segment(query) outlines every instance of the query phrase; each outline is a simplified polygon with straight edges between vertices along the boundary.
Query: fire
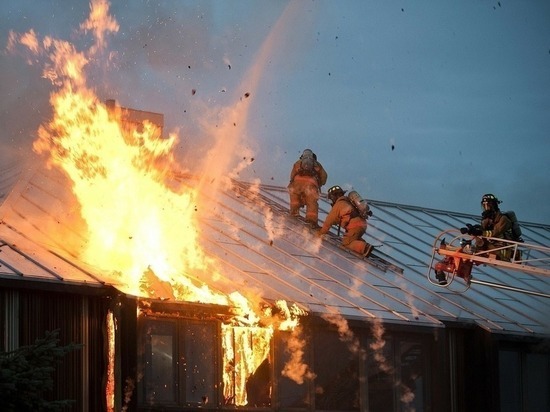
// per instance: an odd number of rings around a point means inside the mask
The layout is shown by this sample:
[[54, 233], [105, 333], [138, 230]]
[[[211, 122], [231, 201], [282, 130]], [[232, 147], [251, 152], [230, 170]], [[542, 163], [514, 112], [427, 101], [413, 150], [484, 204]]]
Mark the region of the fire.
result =
[[243, 327], [234, 327], [224, 326], [222, 329], [222, 344], [225, 368], [224, 373], [224, 399], [226, 404], [246, 405], [248, 400], [246, 389], [247, 380], [258, 368], [264, 362], [269, 361], [270, 343], [273, 333], [273, 328]]
[[[142, 133], [135, 130], [129, 137], [125, 136], [117, 118], [111, 118], [107, 110], [89, 90], [76, 90], [70, 86], [51, 97], [55, 115], [53, 120], [39, 129], [39, 139], [33, 144], [36, 151], [51, 154], [50, 162], [63, 169], [71, 179], [73, 192], [78, 200], [81, 215], [87, 224], [87, 244], [80, 257], [87, 262], [92, 262], [101, 270], [119, 273], [129, 292], [143, 296], [142, 284], [148, 281], [147, 275], [153, 274], [162, 281], [171, 283], [175, 299], [227, 304], [227, 299], [193, 285], [187, 277], [179, 275], [207, 268], [210, 263], [198, 246], [195, 216], [196, 194], [193, 190], [180, 193], [170, 190], [163, 182], [171, 161], [170, 151], [176, 141], [175, 137], [161, 139], [154, 136], [155, 127], [147, 122]], [[151, 166], [160, 161], [169, 162], [163, 171]]]
[[172, 285], [173, 298], [208, 303], [229, 304], [227, 297], [211, 291], [203, 285], [197, 287], [186, 274], [205, 270], [213, 265], [198, 246], [196, 212], [197, 193], [191, 189], [179, 192], [167, 187], [168, 172], [176, 167], [171, 153], [178, 138], [174, 134], [163, 140], [157, 126], [147, 122], [140, 128], [121, 127], [120, 112], [109, 110], [86, 84], [85, 70], [90, 60], [89, 56], [105, 45], [104, 30], [119, 29], [112, 21], [108, 24], [101, 23], [100, 17], [106, 13], [103, 1], [92, 5], [92, 16], [83, 27], [96, 33], [97, 43], [86, 53], [79, 52], [69, 43], [49, 38], [40, 43], [33, 32], [20, 36], [20, 41], [32, 51], [49, 52], [50, 63], [43, 72], [59, 89], [51, 95], [50, 101], [54, 115], [50, 122], [41, 126], [38, 132], [39, 138], [33, 145], [36, 152], [50, 154], [49, 164], [61, 168], [70, 179], [87, 231], [87, 245], [82, 251], [76, 251], [85, 262], [92, 263], [98, 270], [119, 274], [119, 284], [130, 293], [155, 297], [147, 288], [158, 279]]
[[169, 181], [171, 171], [180, 169], [173, 157], [173, 150], [178, 141], [177, 134], [162, 139], [160, 128], [149, 121], [136, 126], [123, 125], [120, 110], [108, 108], [87, 84], [86, 69], [105, 48], [107, 34], [118, 32], [118, 24], [109, 14], [109, 2], [98, 0], [91, 3], [89, 19], [80, 26], [81, 30], [92, 34], [96, 42], [87, 50], [81, 53], [70, 43], [46, 37], [41, 42], [32, 30], [22, 35], [10, 33], [9, 50], [21, 43], [34, 55], [41, 55], [48, 59], [43, 74], [56, 87], [50, 98], [53, 115], [51, 120], [40, 127], [33, 147], [37, 153], [48, 155], [48, 166], [62, 169], [69, 179], [86, 232], [84, 245], [64, 245], [68, 250], [90, 265], [116, 279], [118, 288], [137, 296], [148, 297], [168, 297], [176, 300], [229, 305], [236, 309], [232, 325], [223, 328], [225, 397], [238, 405], [246, 404], [246, 380], [269, 356], [269, 348], [274, 327], [292, 331], [303, 312], [294, 305], [290, 307], [283, 301], [277, 302], [275, 310], [284, 323], [259, 326], [266, 313], [258, 313], [257, 302], [251, 303], [237, 291], [227, 295], [211, 290], [204, 280], [223, 277], [216, 267], [216, 263], [203, 252], [198, 241], [200, 233], [197, 217], [199, 198], [198, 188], [176, 187]]
[[114, 314], [109, 310], [106, 320], [106, 326], [108, 347], [107, 359], [106, 396], [107, 411], [114, 411], [115, 375], [115, 330], [116, 328]]

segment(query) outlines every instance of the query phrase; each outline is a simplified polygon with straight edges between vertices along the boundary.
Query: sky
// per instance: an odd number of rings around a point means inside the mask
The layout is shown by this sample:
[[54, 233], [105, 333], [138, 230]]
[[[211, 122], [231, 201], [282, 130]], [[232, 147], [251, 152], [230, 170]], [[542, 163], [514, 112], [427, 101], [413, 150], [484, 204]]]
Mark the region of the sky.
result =
[[[363, 198], [479, 215], [482, 194], [493, 193], [502, 200], [501, 209], [515, 211], [520, 221], [550, 224], [550, 2], [545, 0], [521, 1], [433, 1], [307, 0], [297, 1], [259, 0], [209, 1], [113, 0], [109, 12], [118, 23], [118, 30], [108, 36], [107, 53], [91, 67], [88, 80], [101, 100], [114, 99], [122, 106], [165, 114], [165, 130], [178, 134], [177, 158], [184, 168], [192, 169], [199, 158], [212, 155], [213, 139], [224, 139], [224, 124], [238, 120], [237, 140], [227, 138], [238, 159], [246, 159], [247, 168], [234, 167], [236, 178], [286, 187], [292, 165], [306, 147], [313, 150], [329, 175], [323, 193], [334, 184], [359, 191]], [[54, 86], [42, 76], [43, 64], [38, 57], [6, 51], [9, 33], [35, 31], [37, 35], [64, 39], [86, 49], [91, 40], [77, 31], [90, 12], [89, 2], [67, 0], [11, 0], [0, 2], [0, 172], [5, 175], [23, 168], [40, 125], [51, 117], [49, 98]], [[8, 179], [0, 177], [0, 189], [6, 190]]]

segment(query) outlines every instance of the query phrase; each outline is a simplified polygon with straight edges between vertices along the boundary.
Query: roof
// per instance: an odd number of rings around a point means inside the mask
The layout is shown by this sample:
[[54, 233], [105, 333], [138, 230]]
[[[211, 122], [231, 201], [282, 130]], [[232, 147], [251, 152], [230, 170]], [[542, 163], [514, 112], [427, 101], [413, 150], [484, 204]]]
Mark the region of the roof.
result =
[[9, 194], [10, 190], [18, 180], [21, 173], [21, 167], [20, 162], [15, 159], [3, 163], [0, 157], [0, 165], [2, 165], [2, 169], [0, 169], [0, 206], [4, 200], [7, 196]]
[[[312, 314], [339, 313], [349, 319], [369, 320], [378, 319], [388, 323], [442, 328], [451, 323], [476, 325], [490, 332], [534, 336], [550, 336], [550, 277], [488, 266], [475, 267], [473, 286], [463, 292], [431, 284], [427, 278], [435, 238], [441, 232], [478, 219], [473, 215], [372, 200], [368, 202], [373, 212], [365, 239], [376, 247], [372, 256], [364, 260], [341, 247], [335, 233], [321, 241], [301, 220], [288, 216], [288, 194], [285, 187], [233, 181], [229, 188], [205, 187], [202, 194], [213, 202], [212, 212], [200, 218], [200, 243], [206, 253], [218, 261], [224, 278], [208, 286], [227, 295], [236, 290], [252, 290], [267, 301], [284, 300], [295, 303]], [[68, 204], [62, 176], [59, 172], [37, 168], [23, 176], [0, 208], [0, 283], [14, 280], [52, 284], [75, 284], [92, 288], [113, 287], [124, 290], [117, 280], [86, 265], [76, 256], [67, 254], [62, 247], [66, 237], [79, 239], [85, 235], [78, 231], [78, 217]], [[550, 225], [521, 222], [524, 240], [542, 246], [550, 244]], [[63, 238], [50, 238], [47, 228], [52, 224], [63, 226]], [[324, 196], [320, 201], [320, 220], [324, 219], [330, 207]], [[194, 185], [197, 181], [189, 176], [177, 176], [180, 183]]]

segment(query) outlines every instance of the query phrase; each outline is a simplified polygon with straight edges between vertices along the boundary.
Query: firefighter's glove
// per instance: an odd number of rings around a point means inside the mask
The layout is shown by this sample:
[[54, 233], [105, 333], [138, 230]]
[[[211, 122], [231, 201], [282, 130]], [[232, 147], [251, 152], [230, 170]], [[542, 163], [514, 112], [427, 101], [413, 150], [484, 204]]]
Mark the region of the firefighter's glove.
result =
[[475, 225], [467, 224], [466, 227], [461, 228], [460, 231], [463, 234], [468, 234], [474, 236], [481, 236], [482, 234], [481, 226], [479, 225]]

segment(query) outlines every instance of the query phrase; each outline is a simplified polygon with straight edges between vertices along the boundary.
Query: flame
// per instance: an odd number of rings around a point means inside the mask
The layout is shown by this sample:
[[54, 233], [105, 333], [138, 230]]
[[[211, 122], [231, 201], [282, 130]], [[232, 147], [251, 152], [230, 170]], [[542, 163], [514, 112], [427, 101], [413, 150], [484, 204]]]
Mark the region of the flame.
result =
[[223, 386], [225, 404], [243, 405], [247, 405], [247, 396], [246, 387], [247, 381], [265, 359], [269, 359], [270, 343], [273, 333], [273, 328], [232, 327], [225, 325], [222, 328], [222, 344], [224, 360], [224, 388]]
[[[79, 52], [70, 43], [49, 38], [40, 43], [32, 31], [18, 38], [29, 50], [47, 55], [51, 62], [44, 68], [44, 76], [60, 88], [50, 96], [50, 101], [54, 114], [52, 120], [39, 128], [38, 139], [33, 146], [36, 152], [49, 154], [49, 165], [61, 168], [69, 177], [80, 208], [80, 213], [87, 226], [87, 245], [78, 253], [82, 259], [102, 271], [118, 274], [121, 286], [129, 292], [141, 296], [155, 296], [147, 288], [158, 279], [171, 285], [174, 299], [209, 303], [228, 304], [227, 296], [213, 292], [204, 284], [198, 286], [183, 274], [211, 270], [213, 263], [204, 255], [197, 242], [198, 233], [195, 213], [197, 194], [193, 189], [178, 192], [168, 187], [168, 171], [176, 168], [172, 152], [178, 136], [172, 135], [165, 139], [160, 137], [159, 127], [149, 122], [134, 126], [123, 125], [120, 111], [109, 111], [87, 85], [85, 70], [92, 56], [105, 46], [105, 32], [119, 30], [116, 22], [108, 17], [105, 1], [92, 2], [90, 18], [81, 27], [94, 33], [97, 42], [86, 52]], [[11, 34], [11, 45], [18, 39]]]
[[114, 411], [115, 397], [115, 332], [116, 328], [115, 319], [112, 311], [108, 311], [106, 319], [107, 341], [107, 368], [105, 389], [106, 397], [106, 406], [108, 411]]
[[[69, 178], [76, 205], [85, 227], [72, 229], [83, 234], [86, 244], [63, 244], [66, 249], [97, 270], [114, 278], [119, 289], [141, 297], [166, 297], [177, 300], [228, 305], [235, 308], [233, 322], [223, 327], [224, 371], [224, 398], [236, 405], [246, 405], [246, 384], [252, 373], [269, 358], [269, 348], [274, 329], [293, 330], [304, 312], [295, 305], [289, 307], [285, 301], [279, 301], [265, 313], [258, 313], [258, 302], [251, 302], [238, 292], [226, 294], [212, 290], [205, 279], [222, 279], [215, 261], [205, 255], [199, 244], [200, 231], [197, 218], [200, 184], [195, 188], [177, 186], [171, 178], [174, 170], [180, 170], [172, 154], [179, 138], [174, 134], [162, 138], [162, 126], [149, 121], [133, 124], [125, 121], [123, 110], [101, 102], [87, 82], [86, 72], [88, 65], [102, 61], [99, 57], [106, 47], [108, 35], [119, 31], [118, 23], [109, 14], [109, 3], [104, 0], [93, 0], [90, 5], [90, 16], [80, 27], [81, 31], [92, 35], [94, 40], [89, 49], [80, 52], [71, 43], [45, 36], [41, 41], [33, 30], [21, 35], [10, 32], [8, 50], [14, 50], [19, 43], [32, 53], [47, 58], [42, 75], [55, 86], [49, 98], [53, 114], [51, 120], [41, 125], [33, 149], [40, 154], [47, 155], [48, 166], [58, 168]], [[224, 149], [227, 136], [222, 136], [208, 156], [208, 164], [227, 167], [227, 158], [222, 162], [216, 159], [216, 148]], [[115, 378], [110, 378], [106, 394], [108, 409], [113, 409]], [[110, 346], [114, 341], [115, 322], [111, 312], [108, 318]], [[296, 348], [293, 362], [306, 372], [308, 367], [301, 365], [301, 352]], [[239, 110], [227, 110], [232, 121]], [[226, 170], [216, 170], [220, 177], [227, 175]], [[235, 131], [231, 142], [238, 138], [240, 131]], [[114, 357], [114, 347], [109, 346], [109, 355]], [[237, 169], [243, 168], [246, 162], [241, 162]]]

